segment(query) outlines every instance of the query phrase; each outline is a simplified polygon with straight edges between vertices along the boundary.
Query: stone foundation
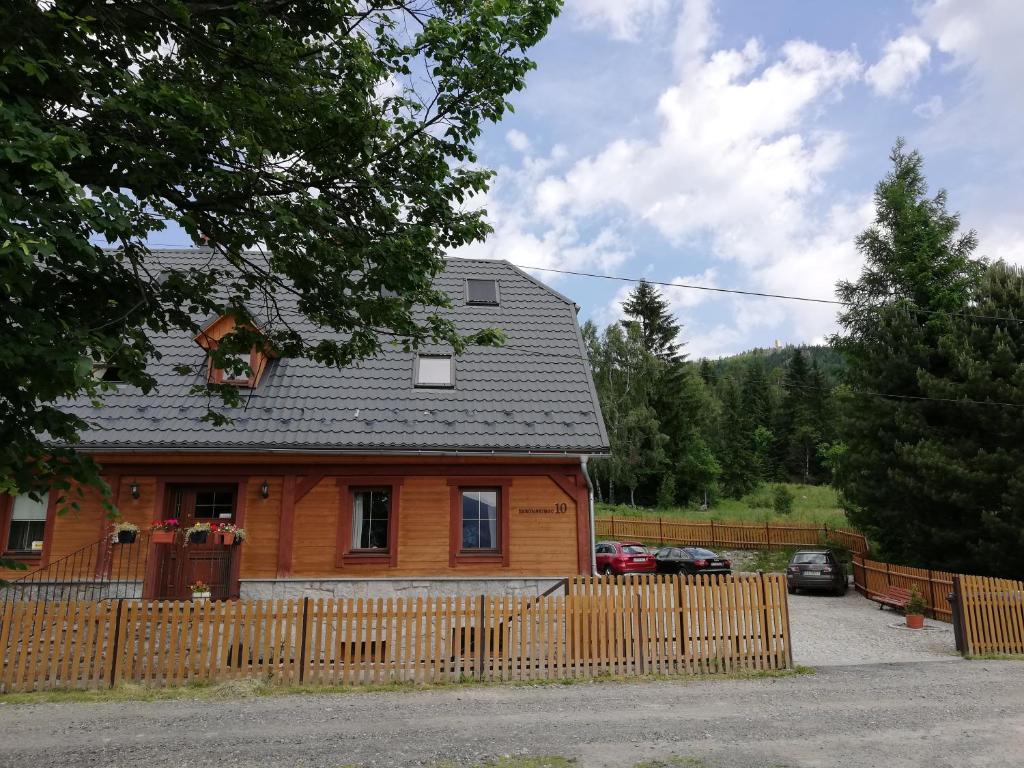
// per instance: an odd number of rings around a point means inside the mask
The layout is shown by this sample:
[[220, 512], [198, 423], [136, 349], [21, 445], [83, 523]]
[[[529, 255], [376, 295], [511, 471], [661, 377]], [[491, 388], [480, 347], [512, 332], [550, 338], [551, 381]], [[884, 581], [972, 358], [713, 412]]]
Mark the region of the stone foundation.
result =
[[[243, 599], [279, 599], [303, 597], [328, 598], [368, 598], [486, 595], [525, 595], [538, 596], [564, 581], [564, 577], [492, 577], [488, 578], [425, 577], [421, 578], [293, 579], [241, 580], [239, 596]], [[560, 588], [554, 594], [563, 594]]]

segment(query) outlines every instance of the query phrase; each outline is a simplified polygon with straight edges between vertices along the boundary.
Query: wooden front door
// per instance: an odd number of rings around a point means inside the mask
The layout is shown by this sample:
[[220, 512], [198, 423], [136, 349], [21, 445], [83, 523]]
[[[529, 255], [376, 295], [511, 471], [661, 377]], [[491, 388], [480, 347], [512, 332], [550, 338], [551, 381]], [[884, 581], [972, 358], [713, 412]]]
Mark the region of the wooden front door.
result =
[[[238, 596], [238, 585], [233, 576], [235, 560], [239, 555], [239, 547], [214, 543], [213, 535], [205, 544], [188, 543], [179, 535], [173, 544], [157, 545], [158, 566], [155, 598], [160, 599], [182, 600], [191, 598], [191, 585], [200, 580], [210, 587], [211, 598], [222, 600]], [[235, 521], [238, 490], [236, 485], [211, 484], [207, 485], [171, 485], [167, 487], [164, 517], [179, 519], [181, 532], [197, 522], [219, 523]]]

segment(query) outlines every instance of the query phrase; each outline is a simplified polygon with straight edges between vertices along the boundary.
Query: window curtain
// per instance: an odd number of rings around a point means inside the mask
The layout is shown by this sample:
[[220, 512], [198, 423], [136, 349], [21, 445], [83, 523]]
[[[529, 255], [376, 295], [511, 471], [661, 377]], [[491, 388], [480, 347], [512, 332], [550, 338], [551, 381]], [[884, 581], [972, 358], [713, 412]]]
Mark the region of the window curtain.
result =
[[364, 499], [368, 494], [362, 492], [354, 494], [353, 520], [352, 525], [352, 540], [351, 545], [352, 549], [359, 549], [364, 547], [361, 542], [364, 525]]

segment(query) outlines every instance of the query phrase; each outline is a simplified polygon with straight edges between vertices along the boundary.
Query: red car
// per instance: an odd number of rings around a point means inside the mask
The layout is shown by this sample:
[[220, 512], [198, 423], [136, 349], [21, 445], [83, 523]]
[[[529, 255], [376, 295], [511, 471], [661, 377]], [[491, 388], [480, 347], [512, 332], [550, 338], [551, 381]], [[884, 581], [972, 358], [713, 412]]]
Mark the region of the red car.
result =
[[656, 573], [656, 562], [654, 557], [645, 546], [637, 542], [625, 542], [605, 541], [597, 543], [595, 550], [597, 573], [607, 575], [620, 575], [630, 573]]

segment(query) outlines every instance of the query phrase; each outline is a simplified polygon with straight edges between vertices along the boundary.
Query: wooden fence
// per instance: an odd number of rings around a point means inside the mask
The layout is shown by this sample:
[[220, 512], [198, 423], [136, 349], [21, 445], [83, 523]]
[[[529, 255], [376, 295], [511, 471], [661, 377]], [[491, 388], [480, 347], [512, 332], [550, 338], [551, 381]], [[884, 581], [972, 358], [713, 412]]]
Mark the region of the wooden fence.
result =
[[1013, 655], [1024, 654], [1024, 582], [967, 575], [959, 575], [957, 579], [957, 590], [964, 655], [1000, 654]]
[[558, 679], [612, 674], [683, 673], [786, 668], [792, 664], [784, 576], [770, 575], [719, 578], [633, 577], [616, 581], [597, 578], [571, 580], [566, 596], [493, 596], [207, 602], [10, 603], [0, 615], [0, 692], [112, 686], [125, 681], [171, 686], [193, 680], [256, 678], [296, 684], [352, 685], [403, 681], [506, 680]]
[[953, 590], [954, 574], [948, 572], [894, 565], [888, 563], [865, 559], [862, 555], [854, 554], [852, 559], [855, 588], [869, 599], [883, 598], [891, 586], [909, 589], [916, 586], [927, 604], [928, 609], [927, 614], [933, 618], [949, 622], [952, 618], [948, 596]]
[[866, 554], [868, 550], [866, 536], [854, 530], [809, 524], [745, 524], [710, 521], [680, 521], [662, 518], [625, 518], [612, 516], [596, 519], [596, 534], [600, 538], [624, 539], [673, 544], [713, 547], [731, 547], [741, 549], [756, 549], [830, 545], [837, 545], [859, 554]]

